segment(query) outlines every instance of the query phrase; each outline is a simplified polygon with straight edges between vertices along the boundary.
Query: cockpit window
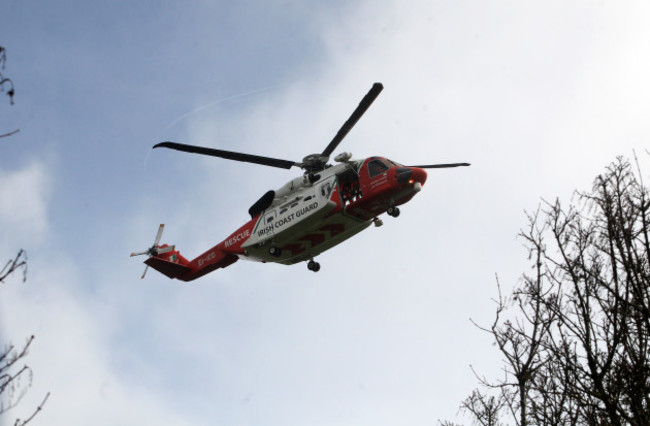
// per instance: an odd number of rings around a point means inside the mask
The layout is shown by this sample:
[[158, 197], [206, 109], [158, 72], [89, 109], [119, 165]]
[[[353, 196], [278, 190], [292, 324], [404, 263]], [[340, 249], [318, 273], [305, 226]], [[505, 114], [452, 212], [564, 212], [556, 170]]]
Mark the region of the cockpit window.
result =
[[370, 177], [372, 178], [388, 170], [390, 168], [380, 160], [373, 160], [368, 163], [368, 168]]

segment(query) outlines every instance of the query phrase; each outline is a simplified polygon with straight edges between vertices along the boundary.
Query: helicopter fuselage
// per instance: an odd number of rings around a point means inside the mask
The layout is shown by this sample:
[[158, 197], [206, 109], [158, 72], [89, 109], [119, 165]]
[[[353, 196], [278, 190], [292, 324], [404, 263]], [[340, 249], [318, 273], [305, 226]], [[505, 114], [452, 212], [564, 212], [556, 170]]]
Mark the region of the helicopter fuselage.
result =
[[[415, 167], [406, 167], [382, 157], [371, 157], [364, 160], [343, 162], [327, 168], [314, 175], [307, 174], [292, 180], [273, 193], [272, 201], [267, 193], [267, 206], [250, 220], [218, 244], [191, 261], [184, 258], [175, 250], [150, 258], [146, 263], [171, 277], [187, 281], [197, 278], [218, 268], [228, 266], [240, 259], [289, 265], [309, 260], [360, 232], [374, 223], [380, 225], [379, 215], [388, 212], [395, 217], [399, 212], [397, 206], [404, 204], [420, 191], [427, 178], [426, 170]], [[184, 266], [180, 268], [163, 264], [168, 262]]]
[[289, 265], [308, 260], [308, 268], [316, 273], [320, 268], [314, 257], [355, 235], [371, 225], [381, 226], [380, 214], [386, 213], [396, 218], [400, 212], [397, 206], [404, 204], [420, 191], [427, 178], [425, 169], [469, 166], [469, 163], [456, 163], [404, 166], [382, 157], [370, 157], [363, 160], [352, 160], [349, 153], [341, 153], [333, 159], [339, 164], [331, 165], [328, 161], [341, 142], [383, 90], [382, 83], [374, 83], [362, 100], [322, 152], [305, 156], [302, 162], [167, 141], [156, 144], [153, 148], [164, 148], [236, 161], [286, 169], [298, 167], [306, 171], [303, 175], [292, 180], [276, 191], [268, 191], [249, 208], [251, 219], [221, 242], [192, 260], [185, 259], [172, 245], [159, 245], [164, 225], [160, 226], [153, 245], [145, 251], [131, 253], [131, 256], [148, 255], [147, 264], [170, 278], [190, 281], [217, 269], [226, 267], [240, 259]]

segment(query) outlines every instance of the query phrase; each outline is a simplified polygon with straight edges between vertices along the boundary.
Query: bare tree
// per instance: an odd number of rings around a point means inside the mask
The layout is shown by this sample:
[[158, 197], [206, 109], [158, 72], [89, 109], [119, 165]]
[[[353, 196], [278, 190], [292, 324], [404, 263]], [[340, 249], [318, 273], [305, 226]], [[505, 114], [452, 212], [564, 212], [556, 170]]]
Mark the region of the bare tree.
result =
[[[25, 395], [32, 383], [33, 375], [32, 369], [26, 364], [22, 364], [35, 337], [32, 334], [21, 348], [17, 348], [12, 344], [8, 344], [5, 348], [0, 351], [0, 417], [16, 406]], [[8, 261], [0, 272], [0, 283], [4, 283], [7, 278], [17, 271], [22, 271], [22, 281], [26, 282], [27, 264], [27, 259], [25, 251], [21, 249], [16, 256]], [[49, 391], [42, 401], [30, 416], [24, 420], [16, 419], [13, 426], [24, 426], [34, 418], [41, 411], [50, 394]]]
[[5, 278], [6, 278], [13, 273], [19, 270], [22, 270], [23, 276], [23, 282], [27, 281], [26, 280], [27, 268], [27, 258], [26, 253], [22, 248], [13, 259], [10, 259], [0, 271], [0, 283], [4, 283]]
[[[517, 425], [650, 425], [650, 199], [639, 170], [635, 171], [629, 162], [619, 158], [597, 177], [591, 191], [576, 193], [576, 203], [564, 208], [559, 201], [547, 203], [534, 214], [528, 216], [529, 227], [520, 234], [529, 252], [531, 267], [507, 299], [502, 297], [499, 287], [495, 319], [491, 326], [479, 328], [491, 334], [503, 357], [503, 378], [493, 380], [477, 375], [485, 395], [478, 388], [462, 405], [479, 425], [496, 425], [497, 416], [509, 419]], [[492, 423], [486, 422], [485, 412], [495, 411]], [[487, 398], [495, 398], [491, 406], [481, 405]]]
[[[32, 369], [26, 364], [22, 364], [35, 337], [33, 335], [28, 338], [23, 346], [19, 348], [10, 343], [0, 350], [0, 418], [16, 406], [25, 395], [32, 383], [33, 375]], [[27, 277], [27, 258], [26, 253], [22, 248], [14, 258], [9, 260], [0, 271], [0, 284], [5, 284], [5, 280], [18, 271], [22, 271], [22, 281], [25, 282]], [[0, 45], [0, 93], [5, 93], [9, 96], [11, 105], [13, 105], [13, 97], [15, 93], [13, 81], [3, 75], [6, 62], [6, 49]], [[42, 409], [50, 395], [49, 391], [30, 416], [23, 420], [19, 418], [15, 419], [14, 426], [23, 426], [30, 422]], [[10, 136], [20, 131], [17, 129], [8, 133], [0, 134], [0, 138]]]
[[[9, 96], [11, 105], [13, 105], [13, 97], [15, 93], [13, 82], [10, 78], [6, 77], [0, 71], [0, 93], [5, 93]], [[4, 71], [7, 58], [6, 55], [6, 49], [0, 45], [0, 70]]]
[[[500, 426], [503, 424], [499, 422], [499, 412], [505, 402], [502, 398], [486, 395], [476, 388], [461, 404], [459, 411], [465, 412], [470, 414], [475, 423], [481, 426]], [[446, 420], [438, 420], [439, 426], [461, 426], [459, 424]]]
[[[32, 334], [20, 348], [16, 348], [13, 344], [9, 344], [0, 351], [0, 418], [16, 406], [25, 395], [29, 387], [31, 387], [33, 376], [32, 370], [27, 364], [23, 364], [24, 360], [28, 354], [28, 351], [35, 338]], [[17, 271], [22, 271], [23, 275], [22, 280], [26, 281], [27, 263], [27, 258], [24, 250], [21, 249], [13, 259], [9, 260], [0, 272], [0, 283], [5, 283], [5, 280]], [[49, 391], [42, 401], [30, 416], [24, 420], [16, 419], [13, 426], [24, 426], [34, 418], [41, 411], [50, 394]]]
[[[15, 92], [13, 81], [9, 78], [4, 76], [3, 71], [4, 71], [7, 58], [6, 53], [6, 49], [0, 45], [0, 93], [6, 93], [10, 100], [10, 104], [13, 105], [14, 102], [13, 99]], [[7, 133], [0, 134], [0, 138], [10, 136], [18, 132], [20, 130], [17, 129]]]

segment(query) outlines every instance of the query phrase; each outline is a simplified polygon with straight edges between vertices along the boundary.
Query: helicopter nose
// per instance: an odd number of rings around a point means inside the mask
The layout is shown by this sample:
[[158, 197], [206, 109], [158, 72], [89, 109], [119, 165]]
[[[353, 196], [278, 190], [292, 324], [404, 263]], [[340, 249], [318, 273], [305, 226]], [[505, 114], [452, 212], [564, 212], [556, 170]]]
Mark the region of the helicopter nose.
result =
[[414, 182], [418, 182], [420, 185], [424, 185], [427, 179], [427, 173], [424, 169], [416, 167], [411, 167], [412, 173], [412, 178], [411, 178]]
[[405, 167], [403, 168], [399, 168], [396, 170], [397, 174], [397, 179], [398, 183], [403, 184], [405, 184], [411, 180], [413, 174], [413, 170], [410, 168]]
[[420, 168], [414, 167], [403, 167], [397, 169], [397, 179], [398, 183], [403, 185], [406, 184], [412, 185], [418, 193], [427, 178], [427, 174], [425, 170]]

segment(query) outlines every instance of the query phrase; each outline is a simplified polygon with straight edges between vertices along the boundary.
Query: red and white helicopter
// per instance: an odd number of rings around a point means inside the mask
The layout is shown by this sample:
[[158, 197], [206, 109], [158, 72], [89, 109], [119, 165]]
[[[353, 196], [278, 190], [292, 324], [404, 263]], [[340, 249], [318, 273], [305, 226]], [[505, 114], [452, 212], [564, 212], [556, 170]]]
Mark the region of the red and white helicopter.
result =
[[407, 202], [420, 191], [427, 178], [425, 169], [469, 166], [469, 163], [460, 163], [406, 166], [382, 157], [371, 157], [354, 161], [350, 153], [341, 153], [334, 158], [336, 165], [328, 164], [330, 156], [384, 88], [381, 83], [376, 82], [322, 153], [309, 155], [299, 162], [169, 142], [158, 143], [152, 148], [164, 148], [287, 169], [298, 167], [304, 170], [304, 174], [292, 180], [277, 190], [268, 191], [249, 208], [251, 220], [233, 232], [224, 240], [192, 260], [185, 259], [172, 245], [159, 245], [164, 225], [160, 226], [153, 245], [147, 250], [130, 254], [131, 256], [148, 255], [144, 276], [149, 266], [169, 277], [185, 281], [193, 280], [219, 268], [224, 268], [241, 259], [290, 265], [307, 260], [309, 270], [316, 272], [321, 266], [313, 259], [318, 255], [348, 239], [371, 225], [382, 226], [379, 216], [384, 213], [396, 218], [400, 213], [398, 206]]

